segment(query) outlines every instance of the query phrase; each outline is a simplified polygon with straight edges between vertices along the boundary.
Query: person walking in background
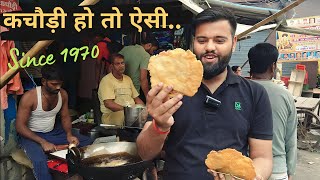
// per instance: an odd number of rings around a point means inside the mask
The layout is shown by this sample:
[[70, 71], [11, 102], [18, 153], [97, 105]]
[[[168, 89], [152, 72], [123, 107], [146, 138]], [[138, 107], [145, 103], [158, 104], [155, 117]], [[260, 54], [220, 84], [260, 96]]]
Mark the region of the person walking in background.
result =
[[124, 47], [119, 53], [120, 54], [124, 56], [124, 58], [126, 65], [126, 69], [125, 74], [129, 76], [132, 80], [135, 87], [138, 92], [140, 92], [140, 99], [142, 99], [145, 103], [145, 97], [146, 97], [149, 90], [148, 74], [148, 70], [147, 69], [150, 57], [153, 53], [158, 47], [158, 41], [152, 36], [150, 36], [143, 40], [139, 46], [138, 44]]
[[295, 172], [297, 159], [297, 120], [296, 109], [293, 97], [286, 89], [279, 85], [272, 82], [272, 79], [276, 71], [276, 67], [278, 55], [278, 51], [275, 46], [268, 43], [259, 43], [250, 49], [248, 54], [249, 62], [252, 74], [252, 80], [262, 85], [267, 91], [272, 106], [273, 126], [273, 169], [272, 174], [269, 180], [291, 180]]
[[242, 70], [240, 66], [232, 66], [231, 68], [233, 72], [237, 75], [241, 76], [242, 74]]

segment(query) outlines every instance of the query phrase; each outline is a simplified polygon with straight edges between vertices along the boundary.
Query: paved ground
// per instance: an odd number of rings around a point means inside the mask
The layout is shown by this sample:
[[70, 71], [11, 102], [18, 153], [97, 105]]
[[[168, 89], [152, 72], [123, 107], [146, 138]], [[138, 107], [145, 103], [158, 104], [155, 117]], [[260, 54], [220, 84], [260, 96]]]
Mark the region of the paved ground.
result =
[[[303, 150], [298, 150], [298, 160], [297, 164], [296, 175], [293, 180], [320, 180], [320, 148], [319, 146], [314, 150], [317, 152], [311, 152]], [[313, 140], [319, 140], [320, 136], [320, 130], [319, 129], [315, 130], [312, 130], [311, 136], [309, 136], [310, 140], [312, 140], [315, 142], [317, 142]], [[298, 141], [298, 147], [306, 147], [305, 143], [301, 143], [301, 141]], [[315, 113], [317, 113], [317, 110], [315, 110]]]
[[298, 150], [298, 159], [296, 173], [294, 180], [320, 180], [320, 153], [314, 152], [310, 152], [302, 150]]

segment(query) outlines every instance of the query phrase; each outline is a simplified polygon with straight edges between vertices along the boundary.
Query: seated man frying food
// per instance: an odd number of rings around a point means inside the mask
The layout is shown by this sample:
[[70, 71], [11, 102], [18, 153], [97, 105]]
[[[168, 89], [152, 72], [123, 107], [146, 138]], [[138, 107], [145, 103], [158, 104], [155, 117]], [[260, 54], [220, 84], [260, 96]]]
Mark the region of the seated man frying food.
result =
[[[62, 75], [60, 69], [52, 65], [51, 66], [47, 65], [41, 69], [42, 77], [42, 86], [39, 86], [25, 93], [20, 101], [16, 121], [16, 129], [19, 135], [20, 135], [19, 142], [22, 148], [33, 164], [33, 169], [34, 175], [37, 180], [50, 180], [52, 179], [47, 166], [47, 157], [46, 152], [53, 152], [57, 150], [57, 145], [64, 145], [73, 144], [83, 146], [91, 144], [92, 142], [89, 137], [78, 135], [76, 137], [71, 134], [71, 120], [68, 108], [68, 95], [66, 91], [61, 88], [62, 84]], [[60, 112], [61, 118], [61, 123], [56, 121], [56, 115]]]

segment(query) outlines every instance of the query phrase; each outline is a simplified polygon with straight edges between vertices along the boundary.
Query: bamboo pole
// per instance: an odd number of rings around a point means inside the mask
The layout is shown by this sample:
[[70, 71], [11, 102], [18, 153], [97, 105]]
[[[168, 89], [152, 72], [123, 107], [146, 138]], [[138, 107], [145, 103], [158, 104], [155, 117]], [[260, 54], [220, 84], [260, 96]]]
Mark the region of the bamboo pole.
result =
[[269, 16], [271, 12], [273, 14], [279, 12], [279, 10], [275, 9], [266, 8], [258, 7], [249, 6], [238, 4], [235, 3], [218, 0], [207, 0], [210, 4], [220, 6], [231, 9], [242, 12], [247, 12], [251, 14], [264, 15]]
[[280, 31], [288, 32], [290, 33], [303, 34], [307, 35], [320, 36], [320, 31], [318, 30], [306, 29], [298, 28], [290, 27], [282, 25], [277, 29]]
[[247, 30], [243, 32], [238, 35], [237, 34], [238, 39], [240, 39], [244, 36], [245, 36], [254, 30], [270, 22], [278, 17], [282, 15], [293, 8], [297, 6], [306, 0], [298, 0], [294, 2], [284, 8], [280, 11], [266, 18], [253, 26]]
[[25, 65], [27, 62], [27, 57], [30, 57], [30, 59], [35, 56], [43, 49], [50, 45], [53, 41], [54, 40], [47, 40], [45, 41], [39, 41], [26, 53], [24, 57], [22, 57], [19, 61], [19, 65], [13, 66], [16, 68], [11, 69], [8, 71], [2, 76], [1, 75], [0, 84], [0, 88], [4, 87], [22, 68], [21, 68], [20, 64]]
[[[44, 41], [39, 41], [26, 53], [24, 57], [22, 57], [19, 61], [19, 66], [15, 68], [11, 69], [4, 74], [0, 79], [0, 89], [6, 85], [22, 68], [21, 68], [20, 64], [25, 65], [27, 62], [27, 57], [30, 57], [30, 59], [37, 55], [40, 51], [49, 46], [54, 40], [46, 40]], [[100, 1], [98, 0], [85, 0], [78, 6], [82, 6], [93, 5]]]
[[[272, 33], [274, 33], [281, 25], [284, 20], [282, 20], [268, 35], [265, 39], [264, 42], [266, 42], [268, 40]], [[249, 59], [247, 59], [243, 64], [241, 67], [242, 70], [243, 68], [249, 61]]]

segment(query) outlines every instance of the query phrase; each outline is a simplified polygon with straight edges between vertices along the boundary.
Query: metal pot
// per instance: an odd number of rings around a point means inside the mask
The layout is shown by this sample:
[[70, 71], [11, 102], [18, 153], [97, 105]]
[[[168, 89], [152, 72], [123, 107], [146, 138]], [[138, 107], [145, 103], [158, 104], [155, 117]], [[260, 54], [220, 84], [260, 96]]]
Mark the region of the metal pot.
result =
[[94, 128], [89, 131], [88, 130], [88, 135], [92, 140], [96, 140], [95, 139], [100, 137], [100, 135], [99, 131]]
[[[67, 155], [68, 165], [70, 175], [77, 173], [85, 179], [97, 180], [114, 179], [120, 179], [118, 180], [127, 179], [133, 179], [138, 176], [142, 174], [145, 170], [153, 165], [152, 161], [142, 161], [138, 155], [137, 152], [136, 144], [131, 142], [112, 142], [108, 143], [104, 143], [91, 145], [80, 149], [81, 153], [82, 153], [80, 157], [84, 157], [79, 160], [79, 155], [75, 155], [70, 150]], [[85, 162], [92, 161], [96, 157], [103, 155], [110, 155], [118, 153], [122, 153], [123, 152], [128, 153], [128, 154], [136, 156], [140, 159], [139, 161], [123, 165], [112, 167], [96, 167], [88, 166]]]
[[147, 119], [147, 111], [145, 106], [136, 104], [138, 105], [136, 105], [128, 107], [124, 107], [124, 118], [125, 126], [134, 127], [143, 128], [144, 125]]

